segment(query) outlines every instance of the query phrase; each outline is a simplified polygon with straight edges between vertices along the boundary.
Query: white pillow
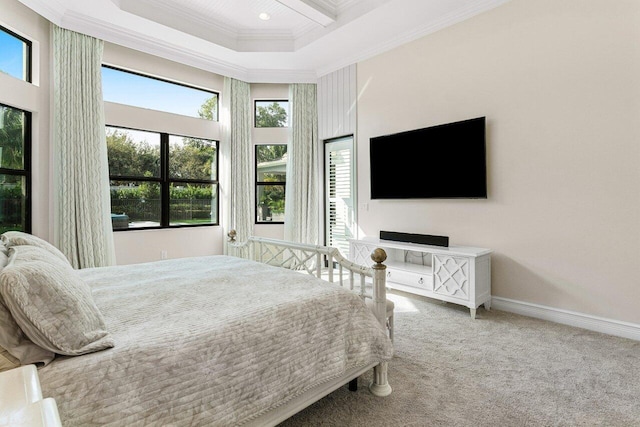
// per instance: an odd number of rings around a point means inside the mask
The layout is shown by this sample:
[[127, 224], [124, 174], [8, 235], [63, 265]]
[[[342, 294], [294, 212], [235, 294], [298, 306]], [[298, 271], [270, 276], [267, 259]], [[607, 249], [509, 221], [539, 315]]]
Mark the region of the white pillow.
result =
[[70, 265], [69, 261], [65, 255], [57, 248], [48, 242], [40, 238], [30, 234], [18, 231], [9, 231], [2, 234], [2, 239], [6, 247], [10, 248], [23, 245], [39, 247], [44, 249], [64, 261]]
[[16, 261], [20, 263], [27, 261], [40, 261], [54, 265], [60, 268], [70, 267], [69, 263], [66, 259], [62, 259], [44, 248], [38, 246], [24, 245], [17, 245], [9, 248], [9, 262]]
[[9, 263], [0, 275], [0, 294], [11, 314], [20, 328], [29, 339], [43, 349], [66, 355], [78, 355], [113, 347], [114, 343], [106, 328], [102, 315], [93, 300], [89, 286], [84, 282], [73, 268], [43, 248], [32, 246], [13, 246]]

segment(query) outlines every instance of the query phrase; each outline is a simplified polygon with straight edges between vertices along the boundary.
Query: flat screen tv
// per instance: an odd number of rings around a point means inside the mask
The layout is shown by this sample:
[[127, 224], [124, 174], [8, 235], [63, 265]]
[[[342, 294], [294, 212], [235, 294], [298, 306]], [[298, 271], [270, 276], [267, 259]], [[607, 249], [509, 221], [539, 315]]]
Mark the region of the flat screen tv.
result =
[[473, 119], [371, 138], [370, 149], [371, 199], [453, 198], [487, 198], [485, 135], [485, 116]]

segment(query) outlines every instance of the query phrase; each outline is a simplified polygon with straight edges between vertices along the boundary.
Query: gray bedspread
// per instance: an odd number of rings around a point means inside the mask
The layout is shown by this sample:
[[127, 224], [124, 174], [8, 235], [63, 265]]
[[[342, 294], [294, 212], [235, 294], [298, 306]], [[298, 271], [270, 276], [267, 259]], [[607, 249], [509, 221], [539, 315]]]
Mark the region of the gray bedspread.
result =
[[309, 388], [337, 377], [350, 368], [390, 359], [393, 351], [385, 332], [356, 294], [307, 275], [231, 257], [214, 256], [172, 260], [143, 264], [82, 270], [80, 274], [91, 286], [96, 303], [102, 312], [115, 341], [115, 348], [77, 357], [60, 356], [38, 371], [44, 396], [56, 398], [63, 426], [110, 425], [119, 426], [158, 425], [166, 426], [239, 425], [278, 406]]

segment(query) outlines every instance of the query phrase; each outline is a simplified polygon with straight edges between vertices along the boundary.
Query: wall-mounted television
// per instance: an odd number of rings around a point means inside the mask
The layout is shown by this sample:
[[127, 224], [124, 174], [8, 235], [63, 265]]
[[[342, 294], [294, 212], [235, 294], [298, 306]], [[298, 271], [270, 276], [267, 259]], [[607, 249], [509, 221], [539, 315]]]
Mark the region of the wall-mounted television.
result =
[[370, 138], [370, 165], [371, 199], [457, 198], [487, 198], [485, 134], [485, 116], [462, 121]]

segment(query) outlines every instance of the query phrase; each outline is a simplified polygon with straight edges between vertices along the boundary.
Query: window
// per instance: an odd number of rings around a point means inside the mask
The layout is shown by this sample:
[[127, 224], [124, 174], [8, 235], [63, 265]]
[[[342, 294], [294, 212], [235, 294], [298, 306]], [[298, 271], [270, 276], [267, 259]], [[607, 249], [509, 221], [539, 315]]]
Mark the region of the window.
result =
[[103, 97], [105, 101], [123, 104], [143, 108], [217, 121], [218, 117], [218, 93], [131, 72], [102, 65]]
[[30, 196], [31, 172], [30, 150], [31, 146], [31, 113], [0, 104], [0, 233], [12, 230], [31, 232], [31, 200]]
[[284, 223], [286, 179], [287, 144], [275, 144], [271, 145], [256, 145], [256, 223]]
[[255, 127], [289, 127], [289, 116], [288, 112], [289, 108], [289, 102], [286, 100], [256, 100], [254, 109], [255, 113]]
[[202, 225], [218, 225], [218, 176], [217, 141], [107, 126], [106, 130], [109, 164], [112, 226], [114, 230]]
[[0, 26], [0, 57], [0, 72], [5, 73], [24, 81], [31, 82], [31, 42]]

